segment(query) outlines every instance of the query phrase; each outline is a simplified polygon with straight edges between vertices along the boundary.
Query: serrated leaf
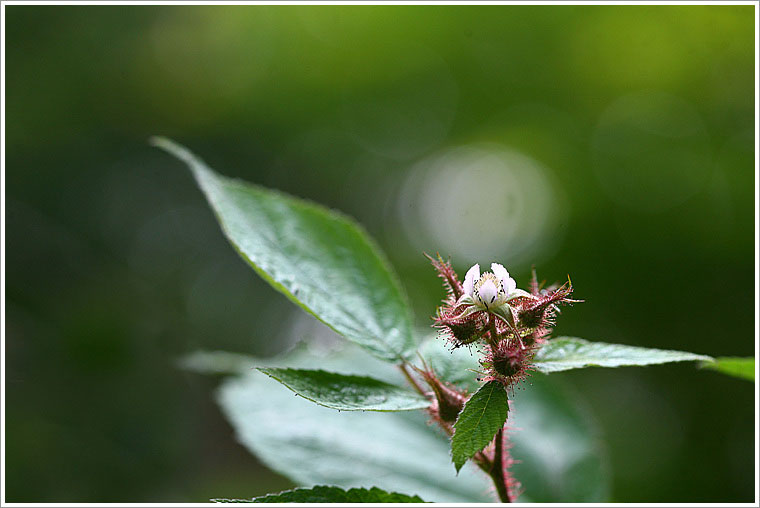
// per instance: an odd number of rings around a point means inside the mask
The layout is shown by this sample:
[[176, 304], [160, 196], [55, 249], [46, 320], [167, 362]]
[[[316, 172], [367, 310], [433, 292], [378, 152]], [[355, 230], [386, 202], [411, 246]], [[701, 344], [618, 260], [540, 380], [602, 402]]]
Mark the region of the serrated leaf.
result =
[[355, 221], [333, 210], [265, 188], [217, 174], [184, 147], [164, 138], [154, 138], [151, 142], [186, 163], [190, 168], [213, 210], [226, 236], [238, 252], [264, 279], [294, 302], [342, 335], [384, 360], [395, 362], [410, 357], [415, 347], [411, 331], [411, 319], [403, 292], [385, 257], [368, 235]]
[[744, 358], [740, 357], [718, 357], [711, 361], [706, 361], [700, 366], [736, 377], [753, 381], [755, 380], [755, 359], [751, 357]]
[[350, 503], [425, 503], [419, 496], [411, 496], [394, 492], [390, 492], [374, 487], [369, 489], [363, 488], [354, 488], [347, 490], [333, 486], [316, 486], [309, 489], [301, 488], [286, 491], [275, 494], [270, 494], [248, 500], [240, 499], [213, 499], [214, 502], [227, 503]]
[[299, 395], [322, 406], [334, 409], [350, 411], [366, 410], [371, 411], [401, 411], [427, 408], [431, 405], [428, 399], [410, 390], [366, 376], [347, 375], [318, 370], [283, 368], [258, 368], [258, 370], [278, 381]]
[[712, 357], [681, 351], [653, 349], [640, 347], [589, 341], [573, 337], [559, 337], [546, 342], [536, 354], [534, 358], [534, 364], [537, 370], [544, 373], [549, 373], [588, 367], [606, 367], [639, 366], [686, 361], [711, 361]]
[[480, 451], [491, 442], [495, 435], [503, 426], [507, 418], [508, 410], [508, 401], [506, 392], [502, 384], [496, 381], [489, 381], [482, 386], [465, 404], [454, 425], [455, 431], [451, 441], [452, 459], [458, 472], [468, 459]]

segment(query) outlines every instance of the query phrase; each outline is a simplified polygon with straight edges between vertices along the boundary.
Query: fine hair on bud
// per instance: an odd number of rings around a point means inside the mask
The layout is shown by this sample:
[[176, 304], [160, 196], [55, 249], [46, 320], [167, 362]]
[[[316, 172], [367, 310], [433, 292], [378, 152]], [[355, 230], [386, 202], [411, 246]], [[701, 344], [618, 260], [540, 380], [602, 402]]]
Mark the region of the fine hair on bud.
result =
[[534, 370], [532, 364], [532, 359], [536, 349], [532, 347], [521, 347], [518, 340], [504, 340], [491, 349], [480, 362], [488, 375], [485, 380], [495, 380], [501, 383], [507, 389], [513, 388], [518, 383], [527, 377], [530, 371]]

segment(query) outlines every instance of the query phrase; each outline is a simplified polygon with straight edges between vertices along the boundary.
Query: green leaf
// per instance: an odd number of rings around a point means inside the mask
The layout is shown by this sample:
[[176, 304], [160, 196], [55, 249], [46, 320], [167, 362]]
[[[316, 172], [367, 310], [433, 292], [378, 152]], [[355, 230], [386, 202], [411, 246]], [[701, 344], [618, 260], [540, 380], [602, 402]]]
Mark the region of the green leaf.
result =
[[487, 446], [502, 427], [507, 419], [508, 409], [508, 401], [506, 392], [502, 384], [496, 381], [490, 381], [482, 386], [465, 404], [454, 425], [455, 431], [451, 441], [452, 459], [458, 472], [467, 460]]
[[594, 366], [603, 367], [640, 366], [685, 361], [712, 361], [711, 357], [687, 352], [655, 349], [599, 342], [590, 342], [583, 339], [571, 337], [560, 337], [546, 342], [536, 354], [534, 358], [534, 364], [538, 371], [545, 373], [549, 373]]
[[369, 489], [363, 488], [354, 488], [347, 490], [333, 486], [316, 486], [310, 489], [300, 488], [286, 491], [275, 494], [270, 494], [248, 500], [238, 499], [213, 499], [214, 502], [253, 503], [424, 503], [421, 498], [393, 492], [389, 492], [375, 487]]
[[397, 362], [410, 357], [415, 347], [411, 331], [411, 319], [403, 292], [385, 257], [368, 235], [355, 221], [333, 210], [271, 190], [217, 174], [185, 148], [165, 138], [153, 138], [152, 143], [183, 161], [189, 166], [212, 208], [226, 236], [242, 257], [272, 286], [339, 333], [383, 360]]
[[428, 408], [431, 402], [424, 397], [407, 389], [366, 376], [346, 375], [320, 370], [312, 370], [284, 368], [259, 368], [258, 370], [278, 381], [300, 396], [325, 407], [341, 410], [354, 411], [360, 410], [381, 411], [399, 411]]
[[718, 357], [711, 361], [706, 361], [700, 365], [703, 367], [714, 370], [733, 376], [752, 381], [755, 381], [755, 359], [751, 357], [741, 358], [743, 357]]

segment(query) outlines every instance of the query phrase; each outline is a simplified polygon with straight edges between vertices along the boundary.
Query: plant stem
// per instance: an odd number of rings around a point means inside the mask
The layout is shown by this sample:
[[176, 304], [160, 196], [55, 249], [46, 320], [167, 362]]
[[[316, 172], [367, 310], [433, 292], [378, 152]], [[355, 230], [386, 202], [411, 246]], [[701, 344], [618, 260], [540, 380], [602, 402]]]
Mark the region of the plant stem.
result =
[[504, 430], [503, 428], [496, 433], [494, 459], [489, 474], [493, 481], [500, 499], [504, 503], [510, 503], [511, 501], [505, 473], [503, 452], [504, 442]]
[[400, 363], [398, 367], [407, 380], [418, 393], [424, 396], [427, 396], [427, 393], [425, 391], [413, 377], [410, 373], [407, 368], [407, 363]]
[[495, 318], [492, 313], [489, 317], [489, 329], [490, 333], [489, 340], [489, 344], [494, 351], [498, 343], [497, 332], [495, 322]]
[[[504, 458], [503, 454], [504, 442], [504, 430], [503, 428], [497, 432], [494, 445], [495, 446], [493, 460], [484, 452], [479, 452], [473, 456], [473, 460], [479, 468], [489, 475], [493, 482], [501, 502], [506, 503], [511, 503], [504, 467]], [[428, 394], [411, 374], [407, 368], [408, 364], [405, 362], [397, 365], [399, 369], [412, 387], [420, 394], [427, 397]], [[491, 316], [489, 326], [491, 331], [492, 347], [495, 347], [497, 334], [493, 316]], [[446, 434], [450, 436], [453, 435], [453, 428], [449, 425], [439, 420], [439, 425]]]

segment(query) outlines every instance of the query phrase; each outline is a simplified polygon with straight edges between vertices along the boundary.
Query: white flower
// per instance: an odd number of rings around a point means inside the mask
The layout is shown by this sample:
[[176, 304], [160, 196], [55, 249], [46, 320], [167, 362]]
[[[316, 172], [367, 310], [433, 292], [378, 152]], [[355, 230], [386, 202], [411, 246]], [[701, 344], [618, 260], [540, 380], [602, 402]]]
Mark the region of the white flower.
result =
[[479, 265], [475, 264], [467, 271], [463, 286], [465, 296], [470, 298], [475, 306], [482, 310], [493, 310], [502, 306], [512, 298], [526, 294], [525, 292], [516, 288], [516, 282], [510, 276], [507, 270], [500, 264], [492, 262], [491, 267], [492, 272], [486, 272], [481, 275]]
[[463, 287], [465, 295], [472, 297], [475, 283], [480, 277], [480, 269], [479, 264], [475, 264], [466, 273], [464, 282]]

